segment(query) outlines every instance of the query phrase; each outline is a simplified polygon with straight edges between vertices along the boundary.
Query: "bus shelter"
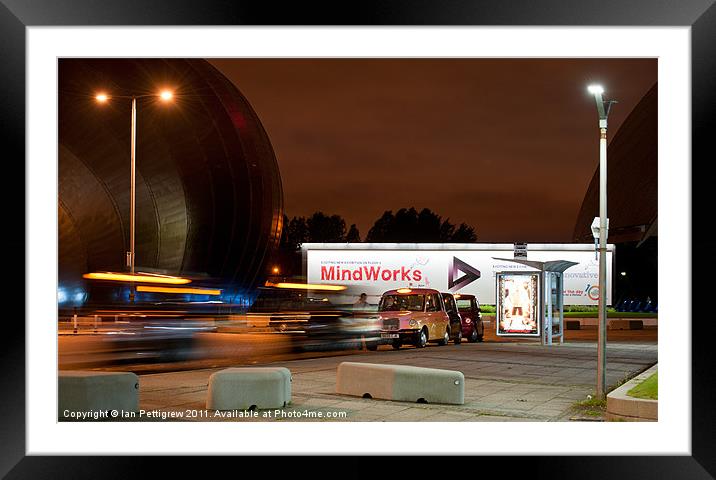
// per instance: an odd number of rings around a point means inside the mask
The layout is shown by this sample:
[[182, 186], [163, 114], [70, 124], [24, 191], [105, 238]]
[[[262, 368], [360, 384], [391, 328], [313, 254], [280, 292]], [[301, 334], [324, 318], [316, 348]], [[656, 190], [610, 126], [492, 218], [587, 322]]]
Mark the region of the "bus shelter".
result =
[[539, 337], [542, 345], [552, 345], [557, 338], [563, 344], [564, 334], [563, 272], [578, 263], [564, 260], [540, 261], [517, 258], [510, 259], [492, 257], [496, 260], [513, 262], [535, 269], [531, 271], [504, 271], [496, 272], [496, 336], [529, 337]]

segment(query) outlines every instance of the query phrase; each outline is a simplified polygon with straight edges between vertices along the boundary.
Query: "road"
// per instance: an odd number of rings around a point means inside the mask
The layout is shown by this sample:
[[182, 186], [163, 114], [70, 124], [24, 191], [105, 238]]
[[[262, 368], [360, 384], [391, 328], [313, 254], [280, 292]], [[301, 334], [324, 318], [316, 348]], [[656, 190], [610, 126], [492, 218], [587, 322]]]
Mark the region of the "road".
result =
[[[91, 331], [82, 334], [62, 333], [58, 338], [60, 369], [88, 369], [118, 371], [132, 371], [138, 374], [143, 374], [212, 368], [234, 365], [253, 365], [284, 361], [360, 354], [365, 352], [357, 344], [350, 348], [337, 349], [328, 347], [324, 349], [300, 352], [295, 352], [289, 338], [285, 334], [271, 333], [228, 333], [206, 332], [194, 333], [192, 346], [179, 344], [178, 349], [175, 344], [173, 348], [181, 353], [182, 361], [168, 361], [160, 356], [165, 351], [166, 342], [138, 346], [134, 344], [124, 345], [126, 339], [104, 333], [100, 329], [96, 335]], [[646, 328], [642, 330], [608, 330], [608, 343], [649, 344], [654, 346], [657, 342], [658, 332], [656, 328]], [[566, 330], [565, 343], [595, 343], [598, 334], [594, 327], [580, 330]], [[532, 345], [538, 341], [515, 338], [496, 337], [493, 329], [486, 327], [484, 345], [495, 345], [514, 343]], [[431, 344], [427, 348], [430, 352], [444, 348]], [[392, 351], [392, 347], [386, 345], [379, 348], [379, 352]], [[413, 347], [404, 347], [404, 350], [417, 350]]]

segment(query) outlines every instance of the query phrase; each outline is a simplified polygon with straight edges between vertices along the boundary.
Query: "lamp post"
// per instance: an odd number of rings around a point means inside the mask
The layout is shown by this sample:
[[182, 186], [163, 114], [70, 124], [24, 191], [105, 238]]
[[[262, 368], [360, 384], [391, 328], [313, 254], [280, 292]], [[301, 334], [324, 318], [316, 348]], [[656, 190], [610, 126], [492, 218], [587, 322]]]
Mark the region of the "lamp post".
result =
[[[169, 90], [164, 90], [156, 94], [125, 96], [115, 96], [111, 97], [105, 93], [100, 93], [95, 96], [96, 101], [102, 104], [107, 102], [112, 98], [118, 98], [131, 99], [131, 136], [130, 159], [130, 239], [129, 241], [130, 251], [126, 252], [127, 260], [131, 275], [135, 275], [135, 228], [136, 206], [136, 115], [137, 99], [147, 97], [157, 97], [166, 103], [172, 101], [173, 97], [173, 92]], [[130, 289], [130, 302], [134, 302], [135, 293], [134, 290], [134, 284], [132, 281]]]
[[606, 297], [606, 249], [608, 233], [607, 202], [607, 119], [611, 106], [616, 101], [606, 101], [602, 99], [603, 88], [598, 85], [590, 85], [587, 90], [595, 97], [599, 118], [600, 140], [600, 159], [599, 168], [600, 178], [599, 201], [599, 280], [598, 333], [597, 378], [596, 398], [604, 399], [606, 395], [606, 336], [607, 332]]

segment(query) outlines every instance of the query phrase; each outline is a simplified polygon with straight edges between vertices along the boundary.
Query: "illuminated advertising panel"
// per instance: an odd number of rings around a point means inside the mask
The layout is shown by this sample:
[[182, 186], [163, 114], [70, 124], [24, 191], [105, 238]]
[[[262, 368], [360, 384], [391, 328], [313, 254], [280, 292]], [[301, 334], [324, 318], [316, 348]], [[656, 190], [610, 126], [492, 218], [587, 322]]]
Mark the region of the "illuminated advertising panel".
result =
[[[405, 287], [421, 288], [434, 288], [444, 292], [474, 294], [482, 304], [496, 304], [496, 273], [504, 271], [537, 271], [529, 267], [513, 262], [497, 259], [513, 257], [514, 244], [363, 244], [305, 244], [303, 248], [305, 255], [305, 271], [308, 283], [342, 285], [360, 290], [368, 295], [370, 303], [376, 304], [382, 293], [388, 290]], [[578, 264], [564, 271], [562, 287], [565, 305], [598, 305], [598, 265], [592, 244], [529, 244], [527, 252], [528, 259], [541, 261], [560, 260], [574, 261]], [[612, 279], [612, 258], [614, 246], [609, 244], [607, 256], [607, 279]], [[607, 304], [611, 304], [612, 281], [607, 283]]]
[[518, 273], [501, 273], [497, 275], [497, 301], [496, 316], [497, 336], [540, 336], [540, 303], [539, 280], [540, 274], [536, 273], [522, 272]]

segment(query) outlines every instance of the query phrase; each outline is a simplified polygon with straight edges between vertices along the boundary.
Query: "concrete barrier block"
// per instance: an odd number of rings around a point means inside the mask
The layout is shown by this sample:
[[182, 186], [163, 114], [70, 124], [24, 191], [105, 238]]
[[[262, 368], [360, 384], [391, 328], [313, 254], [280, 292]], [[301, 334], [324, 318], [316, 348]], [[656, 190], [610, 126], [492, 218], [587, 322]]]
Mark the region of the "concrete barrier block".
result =
[[210, 376], [207, 395], [207, 409], [213, 410], [258, 409], [281, 408], [291, 402], [291, 374], [288, 369], [281, 367], [248, 367], [246, 368], [229, 368], [216, 372]]
[[341, 394], [390, 400], [413, 402], [423, 401], [429, 403], [456, 404], [464, 404], [464, 377], [463, 372], [401, 365], [391, 365], [349, 362], [343, 362], [338, 366], [336, 392]]
[[[395, 365], [371, 364], [367, 363], [347, 362], [341, 362], [337, 368], [337, 374], [336, 393], [363, 397], [368, 395], [372, 398], [389, 399], [393, 399], [393, 388], [395, 373]], [[417, 401], [416, 397], [410, 401]]]
[[644, 327], [644, 322], [641, 320], [629, 320], [629, 329], [634, 330], [642, 330]]
[[58, 415], [64, 419], [64, 412], [103, 411], [114, 410], [136, 412], [139, 408], [139, 379], [136, 374], [129, 372], [63, 371], [58, 373]]

